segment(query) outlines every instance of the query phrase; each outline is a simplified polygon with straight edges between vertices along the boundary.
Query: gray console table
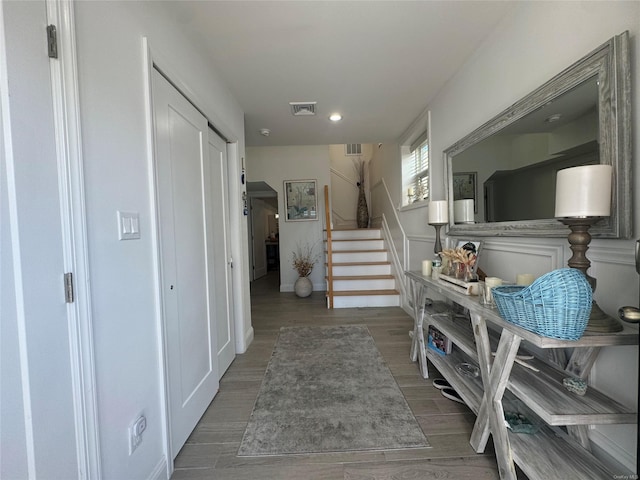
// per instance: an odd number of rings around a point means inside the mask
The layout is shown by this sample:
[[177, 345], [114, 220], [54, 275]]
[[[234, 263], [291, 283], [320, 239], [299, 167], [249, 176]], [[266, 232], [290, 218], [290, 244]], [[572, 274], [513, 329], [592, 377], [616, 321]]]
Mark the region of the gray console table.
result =
[[[470, 442], [476, 452], [483, 453], [491, 433], [493, 440], [501, 479], [516, 480], [514, 461], [531, 480], [556, 478], [609, 479], [622, 472], [612, 472], [591, 454], [586, 426], [600, 424], [632, 424], [637, 422], [637, 413], [590, 386], [584, 396], [568, 392], [561, 381], [568, 376], [586, 378], [602, 346], [638, 345], [638, 333], [626, 327], [621, 333], [585, 335], [577, 341], [559, 340], [538, 335], [505, 321], [496, 310], [480, 304], [478, 297], [466, 295], [448, 283], [411, 271], [404, 274], [410, 281], [414, 318], [413, 340], [410, 356], [413, 361], [418, 361], [423, 378], [429, 378], [427, 358], [454, 388], [477, 416]], [[516, 434], [505, 428], [503, 400], [507, 391], [534, 413], [543, 422], [536, 434]], [[432, 313], [424, 306], [427, 295], [438, 294], [468, 310], [470, 319]], [[451, 354], [441, 355], [426, 346], [425, 333], [432, 324], [456, 345]], [[480, 377], [473, 378], [458, 374], [456, 364], [470, 361], [479, 365]], [[520, 346], [536, 354], [535, 360], [527, 361], [537, 372], [514, 362]], [[550, 355], [555, 361], [545, 358], [540, 352], [564, 353], [564, 348], [573, 348], [571, 356], [563, 365], [555, 364], [562, 355]]]

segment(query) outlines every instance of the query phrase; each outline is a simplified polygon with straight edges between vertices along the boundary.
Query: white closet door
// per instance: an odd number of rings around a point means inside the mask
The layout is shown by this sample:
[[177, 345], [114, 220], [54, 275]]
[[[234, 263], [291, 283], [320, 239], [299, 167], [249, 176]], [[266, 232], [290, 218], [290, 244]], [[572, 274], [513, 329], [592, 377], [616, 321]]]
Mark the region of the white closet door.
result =
[[176, 456], [218, 390], [217, 331], [213, 314], [214, 301], [211, 295], [210, 272], [212, 268], [207, 253], [205, 227], [205, 203], [203, 170], [208, 160], [208, 124], [206, 119], [172, 86], [154, 69], [153, 76], [153, 96], [156, 136], [156, 166], [161, 257], [162, 290], [166, 360], [168, 381], [170, 428], [172, 456]]
[[213, 131], [209, 128], [209, 161], [204, 166], [207, 230], [207, 242], [209, 258], [207, 263], [214, 267], [210, 272], [210, 298], [214, 298], [213, 307], [217, 337], [217, 352], [220, 378], [235, 358], [235, 333], [233, 307], [232, 274], [229, 215], [228, 186], [226, 143]]

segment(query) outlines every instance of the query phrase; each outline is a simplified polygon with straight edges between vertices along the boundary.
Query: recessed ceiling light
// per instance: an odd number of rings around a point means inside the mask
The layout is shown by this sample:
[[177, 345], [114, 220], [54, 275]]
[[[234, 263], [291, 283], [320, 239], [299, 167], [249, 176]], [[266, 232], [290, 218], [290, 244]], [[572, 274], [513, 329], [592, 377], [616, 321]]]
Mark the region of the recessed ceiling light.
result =
[[329, 118], [331, 121], [336, 122], [340, 121], [342, 119], [342, 115], [339, 113], [334, 113], [330, 115]]

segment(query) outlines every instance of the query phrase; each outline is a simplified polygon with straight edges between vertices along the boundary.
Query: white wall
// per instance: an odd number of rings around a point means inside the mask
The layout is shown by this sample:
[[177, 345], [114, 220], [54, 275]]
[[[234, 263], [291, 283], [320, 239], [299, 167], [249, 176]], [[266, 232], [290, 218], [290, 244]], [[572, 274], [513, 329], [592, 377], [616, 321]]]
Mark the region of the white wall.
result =
[[[636, 2], [520, 2], [427, 107], [431, 111], [432, 179], [432, 199], [444, 199], [443, 161], [442, 152], [457, 141], [613, 36], [629, 29], [631, 38], [632, 72], [632, 92], [640, 91], [637, 56], [640, 49], [640, 3]], [[539, 274], [565, 265], [571, 253], [565, 240], [534, 238], [486, 238], [479, 266], [490, 274], [513, 280], [516, 273], [526, 270]], [[614, 317], [620, 305], [637, 305], [638, 278], [633, 266], [633, 240], [596, 240], [592, 241], [588, 255], [592, 263], [590, 273], [599, 280], [595, 296], [602, 308]], [[604, 348], [594, 367], [590, 382], [617, 400], [635, 409], [637, 401], [637, 347]], [[636, 425], [616, 425], [596, 428], [589, 432], [596, 445], [631, 469], [635, 469]], [[415, 232], [414, 241], [410, 241], [410, 259], [429, 258], [433, 229], [426, 226], [424, 208], [401, 212], [402, 224], [408, 232]], [[640, 141], [637, 131], [639, 104], [635, 92], [631, 115], [634, 126], [633, 151], [640, 152]], [[638, 191], [640, 184], [640, 170], [635, 163], [633, 175], [633, 190]], [[636, 236], [640, 233], [640, 209], [634, 207], [634, 221]], [[399, 156], [395, 161], [396, 173], [391, 173], [389, 184], [396, 185], [400, 167]], [[416, 129], [405, 133], [404, 138], [416, 133]], [[400, 193], [395, 193], [395, 200], [400, 201]]]
[[402, 301], [406, 303], [406, 291], [407, 281], [404, 277], [404, 271], [408, 262], [407, 258], [406, 243], [407, 237], [401, 224], [397, 209], [398, 203], [393, 200], [392, 189], [387, 183], [388, 181], [397, 187], [394, 191], [398, 191], [402, 182], [398, 171], [394, 167], [394, 161], [400, 150], [399, 144], [378, 144], [377, 148], [373, 148], [372, 159], [369, 165], [369, 174], [371, 190], [370, 196], [371, 226], [376, 228], [381, 227], [386, 242], [385, 246], [390, 253], [390, 257], [392, 261], [392, 273], [397, 279], [396, 283], [400, 290]]
[[[0, 99], [0, 159], [0, 218], [2, 222], [0, 228], [0, 301], [0, 353], [0, 422], [2, 426], [0, 430], [0, 456], [4, 458], [0, 465], [0, 478], [27, 478], [29, 474], [27, 432], [25, 424], [24, 393], [23, 366], [20, 355], [20, 338], [18, 316], [19, 300], [17, 296], [15, 271], [13, 264], [19, 253], [14, 251], [12, 235], [13, 226], [10, 225], [9, 192], [8, 194], [9, 175], [7, 167], [11, 152], [4, 153], [8, 146], [4, 139], [11, 134], [5, 119], [8, 115], [6, 99], [4, 95]], [[10, 21], [14, 24], [23, 28], [10, 13], [5, 12], [5, 5], [0, 2], [0, 23], [2, 27], [0, 34], [0, 48], [2, 68], [5, 72], [9, 69], [5, 48], [11, 34], [6, 33], [5, 22]], [[5, 89], [5, 83], [9, 81], [8, 72], [0, 76], [1, 88]]]
[[63, 276], [69, 266], [64, 211], [65, 163], [56, 150], [56, 134], [53, 123], [54, 105], [51, 85], [52, 75], [43, 34], [47, 11], [44, 1], [1, 3], [0, 8], [0, 125], [0, 355], [1, 374], [0, 401], [0, 477], [4, 479], [43, 478], [77, 478], [85, 458], [77, 433], [80, 421], [78, 374], [71, 367], [77, 359], [75, 309], [64, 301]]
[[[220, 79], [201, 47], [177, 29], [178, 23], [164, 12], [163, 2], [99, 2], [75, 2], [77, 33], [79, 79], [83, 140], [93, 326], [95, 342], [97, 388], [103, 475], [104, 479], [143, 478], [163, 472], [163, 464], [166, 460], [163, 442], [163, 397], [160, 370], [162, 359], [159, 341], [160, 332], [152, 223], [153, 210], [152, 181], [146, 112], [143, 37], [147, 37], [156, 58], [169, 73], [179, 72], [175, 80], [188, 87], [188, 93], [214, 124], [230, 139], [239, 143], [231, 159], [230, 178], [237, 178], [238, 182], [230, 182], [232, 225], [237, 250], [234, 255], [235, 272], [242, 273], [234, 278], [234, 287], [242, 296], [235, 306], [238, 318], [243, 320], [239, 341], [242, 346], [251, 335], [247, 267], [242, 258], [246, 256], [246, 223], [239, 210], [239, 172], [237, 161], [244, 151], [243, 112]], [[116, 210], [139, 212], [142, 238], [135, 241], [118, 242]], [[148, 424], [142, 443], [131, 457], [128, 452], [127, 431], [130, 423], [140, 413], [146, 414]]]
[[[293, 285], [298, 276], [291, 264], [292, 254], [300, 244], [303, 248], [306, 244], [314, 247], [314, 253], [321, 253], [320, 260], [315, 266], [310, 276], [315, 291], [326, 291], [324, 259], [324, 238], [323, 234], [325, 213], [324, 202], [324, 185], [329, 185], [330, 180], [329, 165], [329, 148], [325, 145], [321, 146], [250, 147], [246, 148], [246, 162], [247, 180], [251, 182], [263, 181], [277, 191], [279, 202], [279, 233], [281, 292], [293, 292]], [[284, 180], [315, 179], [317, 183], [318, 220], [287, 222], [286, 217], [284, 186]]]
[[346, 145], [341, 144], [337, 145], [329, 145], [331, 180], [330, 185], [333, 228], [357, 228], [357, 210], [359, 191], [357, 184], [359, 180], [359, 173], [356, 167], [359, 161], [365, 162], [365, 189], [367, 201], [370, 210], [370, 197], [369, 193], [371, 186], [369, 180], [368, 168], [373, 152], [373, 144], [362, 144], [362, 155], [356, 156], [347, 156], [345, 150]]

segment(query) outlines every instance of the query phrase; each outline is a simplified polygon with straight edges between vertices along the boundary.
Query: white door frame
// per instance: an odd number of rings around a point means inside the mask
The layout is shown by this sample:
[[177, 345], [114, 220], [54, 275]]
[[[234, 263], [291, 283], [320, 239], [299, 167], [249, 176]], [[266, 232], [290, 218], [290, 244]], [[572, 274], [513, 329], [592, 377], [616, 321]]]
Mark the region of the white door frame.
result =
[[[252, 264], [252, 279], [255, 280], [266, 275], [268, 270], [268, 265], [266, 252], [264, 230], [261, 232], [256, 232], [256, 222], [263, 222], [263, 226], [266, 223], [264, 201], [257, 197], [249, 195], [250, 213]], [[256, 269], [256, 265], [257, 261], [263, 262], [260, 266], [260, 270]], [[262, 247], [261, 251], [257, 251], [256, 246], [256, 242]], [[256, 214], [256, 209], [258, 209], [258, 217]], [[259, 237], [256, 239], [256, 233]]]
[[75, 22], [73, 2], [58, 0], [46, 0], [48, 22], [57, 26], [59, 59], [50, 61], [54, 106], [57, 153], [60, 170], [59, 176], [67, 181], [61, 183], [61, 200], [65, 249], [64, 256], [66, 271], [74, 273], [75, 302], [68, 305], [71, 332], [72, 364], [76, 419], [76, 436], [78, 440], [78, 457], [81, 469], [86, 478], [101, 478], [101, 466], [97, 399], [96, 394], [95, 359], [91, 310], [91, 298], [89, 286], [89, 266], [82, 147], [82, 132], [80, 126], [80, 96], [78, 88], [78, 68], [76, 54]]
[[81, 130], [77, 66], [74, 11], [72, 2], [57, 0], [46, 0], [48, 24], [57, 25], [58, 58], [50, 61], [54, 107], [56, 144], [61, 192], [60, 201], [63, 225], [62, 231], [65, 248], [63, 255], [66, 272], [72, 272], [74, 279], [74, 302], [68, 304], [72, 373], [75, 415], [76, 419], [75, 425], [80, 473], [80, 478], [101, 479], [100, 443], [96, 392], [95, 361], [89, 282], [89, 269]]
[[[79, 109], [74, 12], [72, 2], [57, 0], [43, 0], [48, 24], [56, 25], [58, 36], [58, 59], [50, 59], [51, 85], [56, 156], [58, 167], [59, 203], [63, 250], [62, 254], [64, 271], [59, 274], [70, 272], [74, 276], [74, 302], [66, 304], [69, 332], [70, 361], [69, 366], [71, 375], [78, 478], [101, 479], [101, 468], [95, 378], [94, 348], [88, 275], [89, 268], [87, 242], [82, 149]], [[3, 105], [3, 115], [7, 113], [8, 95], [6, 77], [0, 72], [0, 81], [3, 85], [0, 101]], [[35, 476], [35, 459], [33, 455], [33, 445], [27, 445], [27, 461], [30, 474]], [[0, 40], [0, 57], [6, 58], [6, 44], [3, 36]], [[4, 137], [10, 138], [9, 123], [2, 122]], [[7, 162], [12, 158], [11, 145], [5, 145]], [[0, 3], [0, 23], [4, 22], [3, 7]]]

